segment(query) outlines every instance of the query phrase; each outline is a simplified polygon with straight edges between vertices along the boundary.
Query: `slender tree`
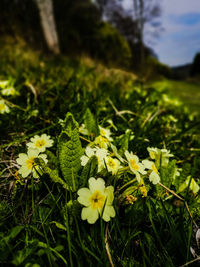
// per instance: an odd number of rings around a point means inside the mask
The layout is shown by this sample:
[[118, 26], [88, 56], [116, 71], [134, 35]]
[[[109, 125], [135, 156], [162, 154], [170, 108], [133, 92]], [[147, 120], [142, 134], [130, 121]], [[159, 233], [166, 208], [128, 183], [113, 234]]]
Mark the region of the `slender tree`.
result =
[[[137, 48], [136, 50], [138, 60], [137, 65], [143, 66], [145, 59], [146, 51], [146, 47], [143, 35], [147, 33], [146, 28], [151, 29], [151, 40], [153, 33], [153, 37], [158, 34], [161, 28], [160, 24], [157, 20], [161, 14], [161, 8], [159, 0], [132, 0], [132, 6], [129, 10], [125, 9], [123, 4], [123, 0], [96, 0], [101, 9], [103, 13], [103, 17], [119, 30], [120, 33], [126, 38], [133, 48]], [[148, 24], [148, 28], [144, 26]]]
[[157, 19], [161, 14], [161, 8], [159, 2], [156, 0], [133, 0], [133, 17], [136, 22], [137, 20], [138, 32], [138, 42], [140, 49], [140, 65], [143, 66], [144, 62], [145, 55], [144, 54], [144, 28], [145, 24], [149, 24], [154, 27], [154, 31], [158, 31], [159, 27], [160, 27], [160, 23], [155, 23], [155, 19]]
[[55, 19], [54, 18], [53, 5], [52, 0], [35, 0], [39, 11], [40, 16], [41, 24], [46, 42], [49, 49], [51, 51], [55, 54], [59, 54], [60, 53], [58, 37], [56, 29]]

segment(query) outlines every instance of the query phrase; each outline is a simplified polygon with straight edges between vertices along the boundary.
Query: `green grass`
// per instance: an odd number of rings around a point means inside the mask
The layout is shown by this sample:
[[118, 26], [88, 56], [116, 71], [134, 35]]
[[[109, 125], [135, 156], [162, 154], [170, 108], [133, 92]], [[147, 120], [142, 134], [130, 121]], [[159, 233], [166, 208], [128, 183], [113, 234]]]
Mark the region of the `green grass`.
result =
[[[155, 84], [156, 89], [140, 83], [135, 75], [121, 70], [109, 69], [88, 58], [83, 58], [51, 57], [32, 50], [24, 43], [16, 43], [11, 39], [0, 39], [0, 80], [11, 79], [19, 93], [17, 97], [4, 97], [11, 110], [9, 114], [0, 114], [0, 128], [1, 149], [0, 172], [1, 176], [0, 185], [0, 265], [33, 267], [46, 266], [109, 266], [111, 261], [117, 266], [177, 267], [193, 259], [190, 250], [191, 246], [199, 253], [195, 238], [194, 223], [188, 213], [184, 201], [188, 203], [189, 209], [198, 226], [200, 225], [199, 195], [189, 190], [189, 184], [180, 194], [181, 200], [159, 185], [153, 185], [144, 175], [146, 195], [125, 161], [123, 171], [114, 176], [105, 168], [101, 173], [96, 172], [98, 161], [94, 156], [85, 167], [80, 166], [80, 157], [88, 144], [93, 142], [99, 131], [98, 125], [111, 128], [114, 143], [123, 159], [125, 150], [131, 151], [142, 159], [149, 159], [147, 147], [167, 148], [175, 155], [165, 167], [160, 166], [161, 158], [157, 160], [162, 183], [173, 191], [177, 191], [182, 183], [190, 176], [199, 184], [200, 154], [200, 118], [198, 114], [192, 115], [184, 109], [185, 105], [176, 105], [172, 92], [184, 86], [186, 92], [186, 84], [167, 81], [170, 91], [164, 90], [169, 99], [163, 98], [163, 82]], [[115, 190], [114, 207], [117, 215], [108, 223], [100, 219], [91, 225], [81, 219], [82, 206], [77, 202], [77, 190], [82, 187], [87, 187], [88, 180], [91, 176], [104, 178], [106, 186], [113, 185]], [[15, 162], [18, 155], [26, 152], [26, 145], [34, 135], [49, 134], [54, 141], [54, 146], [47, 151], [48, 165], [43, 162], [38, 163], [43, 172], [37, 180], [32, 177], [17, 179], [15, 174], [19, 167]], [[87, 136], [80, 135], [80, 141], [76, 124], [81, 125], [84, 122], [89, 132]], [[129, 193], [137, 199], [132, 206], [126, 203], [125, 197]], [[194, 93], [198, 87], [191, 87]], [[63, 123], [67, 113], [69, 118]], [[179, 167], [180, 176], [176, 176]], [[68, 167], [73, 163], [73, 169]]]
[[194, 82], [180, 81], [165, 80], [161, 81], [154, 82], [152, 86], [159, 89], [164, 90], [168, 89], [172, 97], [175, 97], [182, 101], [185, 105], [189, 107], [191, 111], [198, 112], [199, 114], [200, 110], [200, 82]]

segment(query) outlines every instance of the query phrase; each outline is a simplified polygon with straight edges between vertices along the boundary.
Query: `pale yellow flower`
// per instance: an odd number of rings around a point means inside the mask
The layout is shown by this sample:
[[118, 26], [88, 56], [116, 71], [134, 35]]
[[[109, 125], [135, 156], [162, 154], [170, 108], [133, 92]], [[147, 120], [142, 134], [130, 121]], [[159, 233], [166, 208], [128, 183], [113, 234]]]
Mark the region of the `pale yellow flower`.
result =
[[79, 132], [84, 135], [89, 135], [89, 133], [86, 127], [85, 128], [85, 124], [81, 124], [81, 126], [79, 128]]
[[96, 137], [94, 141], [95, 145], [97, 145], [101, 148], [107, 149], [108, 148], [109, 140], [107, 138], [100, 135], [97, 137]]
[[95, 223], [99, 217], [100, 215], [106, 222], [110, 221], [110, 217], [115, 217], [115, 211], [113, 206], [112, 205], [114, 198], [114, 190], [113, 186], [111, 186], [105, 187], [105, 183], [103, 179], [101, 178], [96, 179], [92, 177], [88, 180], [89, 185], [89, 189], [87, 188], [83, 188], [79, 189], [77, 193], [79, 197], [77, 199], [79, 203], [85, 206], [82, 210], [81, 216], [82, 220], [86, 220], [91, 224]]
[[177, 192], [179, 193], [183, 191], [188, 187], [189, 184], [190, 178], [191, 180], [189, 189], [195, 194], [199, 191], [200, 187], [199, 186], [193, 178], [191, 179], [191, 176], [188, 176], [185, 182], [181, 184]]
[[167, 167], [167, 166], [169, 162], [169, 158], [175, 156], [172, 154], [170, 154], [170, 150], [165, 149], [161, 149], [161, 166], [163, 167]]
[[109, 144], [113, 141], [112, 137], [111, 136], [110, 137], [111, 133], [110, 129], [102, 128], [104, 127], [99, 126], [100, 134], [100, 135], [96, 137], [94, 141], [95, 145], [97, 145], [101, 148], [103, 148], [107, 149]]
[[105, 160], [108, 172], [112, 172], [112, 175], [116, 175], [120, 167], [120, 163], [119, 160], [115, 159], [113, 159], [113, 158], [109, 156], [105, 158]]
[[27, 143], [27, 146], [30, 148], [36, 148], [40, 151], [38, 152], [44, 152], [46, 149], [47, 148], [52, 146], [53, 144], [53, 140], [49, 138], [51, 137], [45, 134], [43, 134], [40, 136], [37, 135], [33, 137], [29, 140], [32, 142]]
[[96, 149], [97, 148], [92, 148], [88, 146], [87, 146], [85, 150], [85, 155], [84, 155], [80, 158], [81, 162], [81, 165], [84, 166], [85, 166], [91, 157], [95, 155]]
[[0, 88], [5, 88], [9, 83], [9, 81], [7, 80], [3, 81], [0, 81]]
[[39, 168], [35, 164], [34, 160], [36, 159], [34, 158], [38, 158], [38, 157], [43, 159], [46, 164], [47, 162], [47, 155], [43, 154], [38, 155], [40, 153], [38, 149], [33, 148], [29, 148], [27, 154], [23, 153], [20, 153], [18, 158], [16, 160], [19, 165], [21, 165], [21, 167], [19, 169], [19, 174], [21, 174], [23, 178], [27, 177], [31, 172], [33, 173], [33, 177], [36, 178], [40, 177], [39, 176], [37, 172], [37, 171], [40, 172]]
[[100, 126], [99, 125], [100, 135], [108, 139], [108, 141], [113, 141], [112, 137], [111, 136], [110, 137], [111, 133], [110, 129], [104, 128]]
[[169, 162], [169, 158], [174, 156], [172, 155], [174, 154], [170, 154], [170, 151], [166, 149], [162, 149], [150, 147], [147, 148], [147, 149], [151, 158], [152, 159], [156, 161], [156, 166], [160, 166], [160, 162], [162, 167], [167, 167], [167, 166]]
[[139, 158], [135, 155], [134, 156], [133, 152], [129, 153], [128, 151], [125, 151], [125, 155], [127, 159], [129, 166], [130, 169], [136, 176], [137, 181], [140, 183], [141, 179], [140, 173], [141, 174], [143, 175], [146, 174], [145, 168], [143, 164], [139, 162]]
[[149, 176], [149, 180], [154, 184], [156, 184], [160, 182], [160, 178], [159, 173], [154, 163], [154, 162], [147, 160], [143, 160], [142, 162], [145, 167], [146, 168], [150, 170], [151, 170], [151, 172]]
[[0, 100], [0, 113], [2, 114], [11, 112], [10, 111], [10, 110], [8, 106], [6, 105], [4, 100]]
[[160, 149], [151, 147], [152, 148], [148, 147], [147, 149], [152, 160], [153, 158], [155, 160], [158, 156], [160, 152]]
[[96, 156], [98, 161], [98, 172], [99, 172], [104, 168], [105, 168], [104, 160], [107, 155], [108, 155], [108, 151], [106, 149], [102, 148], [92, 148], [88, 146], [89, 147], [86, 147], [85, 151], [85, 155], [84, 155], [80, 158], [81, 160], [81, 165], [84, 166], [86, 165], [88, 161], [92, 156]]
[[6, 88], [2, 90], [2, 95], [8, 96], [12, 95], [13, 96], [18, 94], [18, 93], [15, 89], [14, 87], [8, 87], [10, 88]]

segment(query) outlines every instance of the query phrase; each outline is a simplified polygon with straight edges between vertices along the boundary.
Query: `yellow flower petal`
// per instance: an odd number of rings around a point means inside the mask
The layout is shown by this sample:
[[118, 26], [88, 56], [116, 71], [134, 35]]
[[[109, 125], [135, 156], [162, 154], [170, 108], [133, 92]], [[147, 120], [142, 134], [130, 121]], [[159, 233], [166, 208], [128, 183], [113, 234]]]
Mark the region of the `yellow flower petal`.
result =
[[23, 153], [20, 153], [18, 158], [16, 160], [17, 163], [21, 165], [24, 164], [24, 163], [28, 158], [27, 154]]
[[90, 207], [84, 207], [82, 210], [81, 216], [82, 220], [86, 220], [89, 222], [87, 223], [93, 224], [95, 223], [99, 216], [98, 210], [96, 210], [98, 209], [94, 210]]
[[114, 206], [105, 206], [102, 218], [104, 218], [102, 219], [106, 221], [106, 222], [110, 221], [110, 217], [115, 217], [115, 211], [113, 207]]
[[105, 183], [103, 179], [101, 178], [96, 179], [92, 177], [93, 178], [90, 178], [88, 182], [89, 184], [89, 188], [92, 193], [96, 191], [97, 189], [101, 192], [103, 192], [105, 188]]
[[19, 174], [21, 174], [23, 178], [27, 177], [31, 172], [31, 171], [29, 168], [28, 170], [26, 166], [22, 166], [19, 170]]
[[79, 203], [85, 206], [89, 206], [90, 204], [90, 200], [89, 200], [92, 194], [90, 190], [87, 188], [82, 188], [78, 190], [77, 194], [79, 195], [78, 199], [77, 199]]

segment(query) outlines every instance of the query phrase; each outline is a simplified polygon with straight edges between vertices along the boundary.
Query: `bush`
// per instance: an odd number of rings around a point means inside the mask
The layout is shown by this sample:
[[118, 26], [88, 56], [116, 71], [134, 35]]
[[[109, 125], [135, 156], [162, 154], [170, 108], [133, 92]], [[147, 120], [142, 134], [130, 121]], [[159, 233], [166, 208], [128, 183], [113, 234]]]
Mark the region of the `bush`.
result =
[[161, 63], [155, 58], [151, 56], [149, 56], [146, 60], [144, 64], [143, 70], [144, 76], [148, 79], [154, 79], [160, 77], [158, 76], [163, 76], [167, 78], [170, 78], [172, 74], [171, 71], [170, 67], [166, 65]]
[[105, 62], [106, 64], [111, 65], [113, 64], [117, 66], [127, 67], [130, 65], [131, 55], [130, 47], [124, 37], [113, 27], [110, 24], [106, 23], [101, 23], [96, 33], [96, 40], [93, 42], [91, 50], [92, 55], [101, 60]]
[[200, 53], [197, 53], [194, 58], [191, 68], [191, 76], [193, 76], [200, 75]]

